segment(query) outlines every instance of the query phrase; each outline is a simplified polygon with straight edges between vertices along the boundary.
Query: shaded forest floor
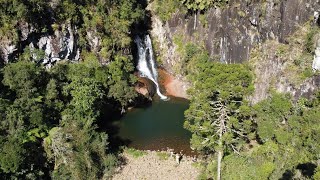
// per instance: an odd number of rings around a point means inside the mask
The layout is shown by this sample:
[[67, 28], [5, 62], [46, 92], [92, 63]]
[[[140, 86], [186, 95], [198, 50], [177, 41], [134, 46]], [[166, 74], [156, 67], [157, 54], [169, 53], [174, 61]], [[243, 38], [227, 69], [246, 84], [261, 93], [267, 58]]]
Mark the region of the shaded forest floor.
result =
[[197, 179], [198, 175], [199, 175], [199, 171], [193, 163], [192, 159], [188, 157], [183, 157], [179, 165], [176, 162], [174, 156], [170, 158], [170, 155], [165, 152], [146, 151], [142, 153], [145, 153], [138, 157], [126, 152], [122, 154], [126, 162], [117, 170], [117, 173], [113, 177], [114, 180], [144, 179], [153, 180], [173, 180], [171, 179], [180, 180], [190, 180]]

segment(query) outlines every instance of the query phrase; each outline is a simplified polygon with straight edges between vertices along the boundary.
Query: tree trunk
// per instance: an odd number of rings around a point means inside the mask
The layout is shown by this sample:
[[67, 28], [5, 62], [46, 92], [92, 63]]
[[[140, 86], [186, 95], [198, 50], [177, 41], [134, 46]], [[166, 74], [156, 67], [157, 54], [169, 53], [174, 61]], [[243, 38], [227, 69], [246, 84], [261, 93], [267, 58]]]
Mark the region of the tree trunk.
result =
[[218, 151], [218, 153], [217, 162], [218, 160], [217, 164], [218, 162], [217, 169], [217, 180], [221, 180], [221, 166], [222, 154], [222, 150]]
[[195, 13], [194, 25], [193, 29], [195, 30], [196, 29], [197, 19], [197, 10]]
[[225, 122], [226, 112], [224, 108], [225, 107], [222, 107], [221, 112], [221, 116], [219, 118], [220, 122], [219, 133], [218, 149], [217, 164], [217, 180], [221, 180], [221, 163], [223, 155], [223, 145], [222, 138], [225, 128]]

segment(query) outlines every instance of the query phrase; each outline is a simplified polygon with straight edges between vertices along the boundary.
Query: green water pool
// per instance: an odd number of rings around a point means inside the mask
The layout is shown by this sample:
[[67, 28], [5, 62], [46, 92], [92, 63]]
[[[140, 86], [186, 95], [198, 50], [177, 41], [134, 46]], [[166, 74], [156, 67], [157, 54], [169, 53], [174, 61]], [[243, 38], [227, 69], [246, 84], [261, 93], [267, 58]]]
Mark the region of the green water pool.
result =
[[129, 141], [128, 146], [138, 149], [145, 150], [165, 150], [168, 148], [174, 149], [176, 153], [182, 151], [186, 154], [194, 154], [190, 148], [190, 143], [191, 133], [183, 128], [184, 118], [184, 111], [188, 108], [189, 104], [188, 100], [174, 97], [170, 97], [169, 101], [158, 100], [154, 100], [151, 106], [143, 108], [134, 108], [130, 110], [122, 117], [120, 121], [113, 122], [115, 123], [113, 124], [119, 128], [117, 135], [121, 139]]

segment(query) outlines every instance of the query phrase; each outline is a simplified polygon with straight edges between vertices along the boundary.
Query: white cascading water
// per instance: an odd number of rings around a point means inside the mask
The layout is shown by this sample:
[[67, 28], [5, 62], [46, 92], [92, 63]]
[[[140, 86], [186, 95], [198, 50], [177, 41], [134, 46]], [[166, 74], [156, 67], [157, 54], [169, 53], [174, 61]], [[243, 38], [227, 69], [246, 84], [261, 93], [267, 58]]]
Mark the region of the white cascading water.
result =
[[158, 82], [158, 74], [156, 68], [151, 41], [149, 35], [146, 35], [143, 40], [138, 36], [136, 37], [134, 41], [137, 45], [138, 49], [138, 56], [139, 56], [137, 68], [142, 75], [147, 77], [148, 78], [152, 81], [153, 81], [156, 86], [156, 91], [160, 98], [164, 100], [168, 99], [168, 97], [164, 95], [160, 92], [160, 90]]

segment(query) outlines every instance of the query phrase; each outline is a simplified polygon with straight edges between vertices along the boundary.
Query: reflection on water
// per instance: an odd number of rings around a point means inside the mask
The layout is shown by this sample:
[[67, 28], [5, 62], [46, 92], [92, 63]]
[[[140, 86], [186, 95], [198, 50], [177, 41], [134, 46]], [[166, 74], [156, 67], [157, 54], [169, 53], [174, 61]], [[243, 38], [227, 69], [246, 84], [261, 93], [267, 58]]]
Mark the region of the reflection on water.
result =
[[122, 139], [126, 139], [130, 140], [129, 147], [133, 147], [138, 149], [147, 150], [166, 150], [168, 146], [168, 148], [174, 149], [176, 153], [182, 151], [186, 154], [189, 155], [193, 154], [190, 148], [190, 142], [191, 133], [183, 128], [184, 116], [184, 111], [188, 108], [189, 102], [183, 98], [170, 97], [170, 101], [154, 100], [153, 105], [146, 108], [137, 108], [129, 110], [124, 117], [122, 117], [120, 121], [115, 122], [114, 126], [115, 125], [119, 127], [119, 131], [117, 135]]

